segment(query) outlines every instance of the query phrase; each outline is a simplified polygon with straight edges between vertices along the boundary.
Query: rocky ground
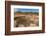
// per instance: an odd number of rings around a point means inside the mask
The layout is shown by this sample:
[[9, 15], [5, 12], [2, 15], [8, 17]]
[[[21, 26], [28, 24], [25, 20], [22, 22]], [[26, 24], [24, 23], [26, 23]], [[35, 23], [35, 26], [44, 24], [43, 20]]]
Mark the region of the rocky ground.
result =
[[[16, 19], [14, 19], [14, 23], [15, 25], [14, 25], [15, 27], [29, 27], [29, 26], [38, 26], [38, 19], [37, 18], [39, 18], [36, 15], [34, 16], [34, 15], [15, 15], [15, 17], [14, 18], [16, 18]], [[36, 18], [36, 19], [35, 19]]]

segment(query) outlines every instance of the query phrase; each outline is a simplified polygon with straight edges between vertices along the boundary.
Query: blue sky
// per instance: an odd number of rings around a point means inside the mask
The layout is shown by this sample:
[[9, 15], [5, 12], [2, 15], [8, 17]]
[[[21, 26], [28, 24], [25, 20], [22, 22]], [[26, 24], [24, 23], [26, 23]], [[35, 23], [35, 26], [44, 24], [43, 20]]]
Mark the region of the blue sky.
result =
[[18, 11], [23, 12], [39, 12], [39, 9], [35, 9], [23, 8], [15, 8], [14, 11], [16, 12], [20, 12]]

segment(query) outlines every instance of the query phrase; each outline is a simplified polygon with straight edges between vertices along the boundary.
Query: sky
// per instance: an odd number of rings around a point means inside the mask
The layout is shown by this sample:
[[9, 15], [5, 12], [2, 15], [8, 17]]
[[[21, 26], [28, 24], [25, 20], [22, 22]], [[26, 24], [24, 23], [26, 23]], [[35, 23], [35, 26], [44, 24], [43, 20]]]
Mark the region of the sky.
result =
[[28, 9], [24, 8], [15, 8], [14, 11], [16, 12], [20, 12], [18, 11], [23, 12], [39, 12], [39, 9], [30, 9], [26, 8]]

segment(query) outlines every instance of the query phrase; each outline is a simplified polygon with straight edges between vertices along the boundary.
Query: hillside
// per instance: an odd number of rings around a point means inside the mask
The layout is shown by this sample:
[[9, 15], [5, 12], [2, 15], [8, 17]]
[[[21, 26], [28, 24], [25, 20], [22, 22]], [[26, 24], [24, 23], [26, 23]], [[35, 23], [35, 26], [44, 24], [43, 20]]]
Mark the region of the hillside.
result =
[[13, 14], [35, 14], [39, 15], [39, 13], [35, 12], [16, 12]]

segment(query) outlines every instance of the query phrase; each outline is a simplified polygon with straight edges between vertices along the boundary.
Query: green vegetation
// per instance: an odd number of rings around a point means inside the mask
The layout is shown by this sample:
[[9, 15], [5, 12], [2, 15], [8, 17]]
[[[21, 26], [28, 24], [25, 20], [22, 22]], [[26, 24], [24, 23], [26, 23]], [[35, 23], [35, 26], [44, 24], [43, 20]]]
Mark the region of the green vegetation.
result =
[[14, 14], [18, 13], [19, 14], [35, 14], [39, 15], [39, 13], [35, 12], [15, 12]]

